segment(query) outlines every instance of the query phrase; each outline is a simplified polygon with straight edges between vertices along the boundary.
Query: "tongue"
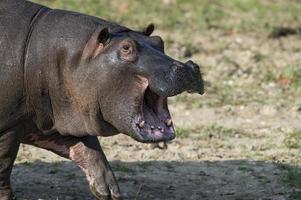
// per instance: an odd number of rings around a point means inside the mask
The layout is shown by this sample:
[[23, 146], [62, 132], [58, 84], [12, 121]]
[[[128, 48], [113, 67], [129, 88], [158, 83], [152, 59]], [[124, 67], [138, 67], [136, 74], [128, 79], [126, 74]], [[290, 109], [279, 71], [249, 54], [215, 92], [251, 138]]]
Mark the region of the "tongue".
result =
[[159, 126], [160, 122], [160, 120], [154, 110], [155, 109], [150, 108], [147, 104], [144, 104], [143, 109], [144, 118], [146, 122], [146, 125], [150, 126], [154, 126], [155, 127]]

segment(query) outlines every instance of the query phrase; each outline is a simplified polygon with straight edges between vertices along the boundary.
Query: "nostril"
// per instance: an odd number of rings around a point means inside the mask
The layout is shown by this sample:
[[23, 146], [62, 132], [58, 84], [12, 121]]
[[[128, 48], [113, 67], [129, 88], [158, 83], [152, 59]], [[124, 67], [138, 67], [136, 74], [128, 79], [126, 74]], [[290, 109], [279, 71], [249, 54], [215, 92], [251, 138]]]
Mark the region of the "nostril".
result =
[[185, 63], [185, 64], [189, 66], [193, 66], [191, 65], [196, 64], [192, 61], [190, 60]]
[[199, 70], [200, 69], [198, 65], [192, 61], [190, 59], [189, 61], [185, 63], [187, 65], [193, 69], [195, 70]]
[[173, 64], [175, 66], [178, 68], [183, 68], [185, 66], [183, 64], [177, 61], [174, 61]]

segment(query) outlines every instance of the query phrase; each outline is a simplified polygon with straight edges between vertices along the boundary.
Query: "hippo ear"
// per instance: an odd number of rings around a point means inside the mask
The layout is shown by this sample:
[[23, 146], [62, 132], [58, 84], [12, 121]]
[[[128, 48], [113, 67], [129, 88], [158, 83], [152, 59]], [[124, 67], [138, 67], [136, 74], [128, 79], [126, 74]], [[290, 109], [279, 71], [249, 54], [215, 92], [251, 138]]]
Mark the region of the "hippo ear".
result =
[[101, 30], [98, 36], [97, 41], [100, 43], [104, 44], [104, 45], [109, 41], [110, 37], [109, 31], [108, 28], [105, 28]]
[[97, 28], [88, 41], [83, 51], [82, 58], [85, 60], [97, 57], [103, 50], [106, 45], [108, 44], [110, 37], [109, 31], [107, 27], [103, 28]]
[[142, 30], [142, 33], [147, 36], [149, 36], [153, 33], [154, 29], [155, 29], [154, 24], [150, 23], [152, 24], [150, 24], [145, 28]]
[[160, 36], [152, 36], [150, 37], [151, 41], [151, 42], [154, 46], [154, 47], [164, 53], [164, 42]]

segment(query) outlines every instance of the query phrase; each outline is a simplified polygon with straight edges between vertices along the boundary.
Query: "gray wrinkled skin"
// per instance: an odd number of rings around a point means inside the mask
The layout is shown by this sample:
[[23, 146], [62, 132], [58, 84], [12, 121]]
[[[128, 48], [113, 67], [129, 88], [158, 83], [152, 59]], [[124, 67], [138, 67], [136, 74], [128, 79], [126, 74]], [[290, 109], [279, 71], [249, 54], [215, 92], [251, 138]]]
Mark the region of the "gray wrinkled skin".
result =
[[10, 176], [13, 165], [20, 143], [29, 144], [52, 151], [59, 155], [72, 160], [81, 168], [86, 175], [92, 192], [99, 199], [121, 199], [119, 188], [113, 173], [99, 144], [96, 136], [109, 136], [121, 133], [126, 134], [141, 142], [156, 142], [174, 139], [175, 134], [167, 104], [167, 97], [173, 96], [185, 91], [203, 93], [203, 82], [199, 67], [191, 61], [182, 63], [167, 56], [164, 52], [164, 44], [160, 36], [150, 36], [154, 28], [151, 24], [142, 31], [134, 31], [120, 25], [87, 15], [61, 10], [53, 10], [37, 4], [21, 0], [1, 0], [0, 5], [0, 77], [0, 200], [12, 200], [12, 193], [10, 185]]

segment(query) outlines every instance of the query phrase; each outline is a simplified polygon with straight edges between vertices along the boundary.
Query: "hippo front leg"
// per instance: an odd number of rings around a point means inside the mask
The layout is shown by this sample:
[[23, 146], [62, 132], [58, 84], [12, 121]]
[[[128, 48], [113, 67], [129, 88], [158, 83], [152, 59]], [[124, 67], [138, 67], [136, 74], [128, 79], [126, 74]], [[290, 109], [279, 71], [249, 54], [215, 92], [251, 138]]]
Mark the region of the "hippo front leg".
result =
[[99, 142], [96, 137], [89, 136], [83, 141], [76, 144], [70, 148], [70, 156], [71, 160], [75, 161], [79, 166], [85, 173], [90, 184], [90, 188], [94, 195], [100, 199], [110, 199], [110, 193], [111, 195], [112, 199], [122, 199], [120, 194], [118, 185], [104, 153], [101, 148]]
[[17, 154], [20, 142], [18, 138], [22, 135], [22, 131], [19, 127], [15, 127], [13, 128], [8, 130], [4, 132], [0, 133], [0, 200], [11, 200], [14, 198], [13, 197], [10, 185], [10, 177], [13, 165], [14, 162]]
[[45, 136], [46, 135], [34, 134], [28, 135], [21, 143], [29, 144], [52, 151], [61, 156], [72, 160], [83, 170], [86, 175], [88, 181], [92, 192], [97, 198], [102, 200], [113, 199], [117, 200], [121, 199], [120, 190], [112, 170], [111, 169], [103, 151], [96, 136], [88, 136], [80, 138], [71, 136], [63, 136], [57, 133], [54, 134]]

